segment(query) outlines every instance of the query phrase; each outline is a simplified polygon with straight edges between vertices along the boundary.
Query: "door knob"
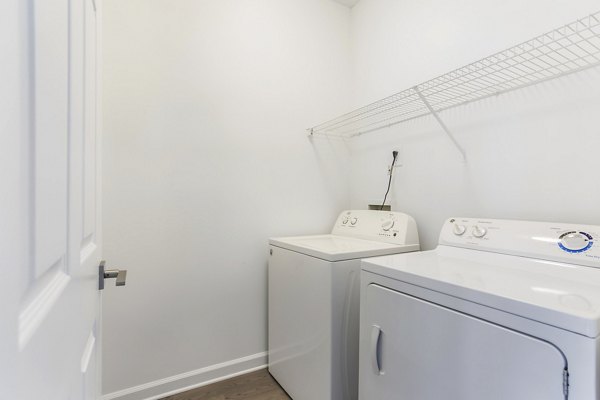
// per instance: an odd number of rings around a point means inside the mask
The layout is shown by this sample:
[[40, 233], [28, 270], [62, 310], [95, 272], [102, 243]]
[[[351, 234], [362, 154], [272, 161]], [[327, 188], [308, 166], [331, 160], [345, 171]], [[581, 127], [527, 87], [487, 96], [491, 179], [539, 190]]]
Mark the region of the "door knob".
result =
[[105, 260], [101, 260], [99, 267], [99, 290], [103, 290], [105, 285], [105, 279], [116, 278], [116, 286], [126, 286], [126, 280], [127, 270], [119, 270], [115, 269], [111, 270], [105, 270]]

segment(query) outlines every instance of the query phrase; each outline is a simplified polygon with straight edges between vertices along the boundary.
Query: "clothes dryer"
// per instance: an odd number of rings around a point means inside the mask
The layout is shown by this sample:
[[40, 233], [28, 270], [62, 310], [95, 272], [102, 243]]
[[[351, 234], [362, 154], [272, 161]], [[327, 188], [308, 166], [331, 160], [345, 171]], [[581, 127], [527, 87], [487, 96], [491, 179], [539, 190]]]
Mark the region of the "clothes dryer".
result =
[[437, 249], [412, 254], [388, 256], [363, 260], [361, 281], [360, 400], [418, 399], [423, 400], [585, 400], [600, 399], [600, 247], [597, 242], [600, 237], [600, 226], [468, 218], [453, 218], [444, 222]]

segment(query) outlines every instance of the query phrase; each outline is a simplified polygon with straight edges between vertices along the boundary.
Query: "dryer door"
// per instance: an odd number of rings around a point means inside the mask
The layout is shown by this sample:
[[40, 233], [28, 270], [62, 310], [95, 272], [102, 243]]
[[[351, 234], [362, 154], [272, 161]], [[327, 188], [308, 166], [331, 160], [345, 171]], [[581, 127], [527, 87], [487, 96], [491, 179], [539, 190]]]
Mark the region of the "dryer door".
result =
[[361, 400], [411, 399], [428, 400], [530, 400], [534, 399], [563, 400], [567, 397], [563, 392], [563, 374], [566, 369], [566, 361], [561, 351], [549, 343], [505, 328], [371, 283], [360, 297], [362, 301], [360, 359], [360, 378], [359, 391]]

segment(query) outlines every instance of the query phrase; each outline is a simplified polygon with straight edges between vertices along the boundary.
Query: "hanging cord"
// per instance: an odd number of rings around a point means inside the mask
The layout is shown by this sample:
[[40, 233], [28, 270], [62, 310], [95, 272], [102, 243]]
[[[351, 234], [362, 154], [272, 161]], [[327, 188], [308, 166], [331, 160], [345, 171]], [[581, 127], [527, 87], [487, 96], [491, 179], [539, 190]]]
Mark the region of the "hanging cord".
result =
[[390, 190], [392, 179], [393, 174], [393, 170], [398, 154], [397, 150], [392, 152], [393, 156], [393, 160], [389, 171], [389, 179], [387, 189], [385, 194], [384, 199], [380, 208], [380, 210], [383, 210], [385, 203], [386, 200]]

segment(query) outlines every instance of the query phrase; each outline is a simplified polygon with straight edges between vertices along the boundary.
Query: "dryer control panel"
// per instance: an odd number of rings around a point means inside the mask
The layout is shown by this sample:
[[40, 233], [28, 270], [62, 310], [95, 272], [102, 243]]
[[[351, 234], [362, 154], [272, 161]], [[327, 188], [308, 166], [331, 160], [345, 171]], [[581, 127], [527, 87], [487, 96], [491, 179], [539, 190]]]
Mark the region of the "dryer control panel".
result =
[[349, 236], [369, 240], [377, 241], [394, 244], [419, 244], [417, 228], [415, 220], [410, 216], [406, 214], [398, 212], [367, 210], [346, 210], [341, 213], [337, 219], [331, 234], [343, 236]]
[[600, 226], [571, 224], [472, 218], [450, 218], [445, 222], [440, 235], [439, 244], [528, 257], [591, 266], [600, 268]]

